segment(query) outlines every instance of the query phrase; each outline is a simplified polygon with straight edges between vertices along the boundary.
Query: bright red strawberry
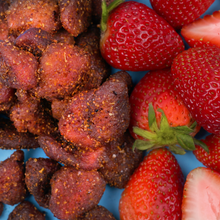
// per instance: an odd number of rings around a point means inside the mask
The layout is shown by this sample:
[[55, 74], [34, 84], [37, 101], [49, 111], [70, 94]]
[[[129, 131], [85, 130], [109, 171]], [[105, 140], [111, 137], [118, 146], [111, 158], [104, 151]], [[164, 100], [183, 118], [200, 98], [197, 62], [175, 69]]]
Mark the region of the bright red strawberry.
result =
[[[137, 71], [160, 69], [171, 66], [172, 61], [178, 53], [184, 50], [184, 45], [182, 39], [168, 23], [164, 19], [159, 16], [150, 8], [144, 4], [132, 1], [122, 3], [111, 11], [108, 16], [103, 16], [101, 24], [101, 28], [102, 32], [101, 36], [100, 47], [102, 55], [109, 64], [115, 68], [124, 70]], [[107, 9], [102, 11], [103, 13], [107, 11]]]
[[125, 189], [122, 194], [119, 204], [119, 211], [121, 220], [149, 220], [164, 219], [181, 220], [181, 207], [184, 179], [181, 169], [176, 159], [168, 150], [164, 149], [157, 149], [152, 151], [145, 157], [143, 161], [135, 171], [131, 177]]
[[211, 133], [220, 134], [220, 104], [220, 88], [219, 84], [220, 80], [220, 49], [215, 46], [210, 47], [200, 48], [201, 47], [191, 48], [183, 52], [176, 57], [172, 65], [172, 73], [175, 85], [177, 90], [183, 101], [196, 121], [200, 125], [207, 131]]
[[188, 44], [192, 47], [196, 47], [204, 45], [215, 45], [219, 47], [220, 47], [220, 11], [216, 11], [211, 15], [205, 15], [203, 19], [199, 19], [190, 24], [183, 27], [181, 31], [181, 33], [184, 38]]
[[176, 29], [180, 29], [183, 26], [188, 24], [192, 22], [201, 16], [211, 5], [215, 0], [207, 0], [203, 1], [193, 0], [181, 0], [175, 1], [155, 0], [150, 0], [153, 9]]
[[219, 188], [220, 184], [220, 174], [208, 168], [201, 167], [193, 170], [188, 174], [184, 188], [182, 204], [182, 220], [214, 220], [220, 219], [219, 204], [220, 206], [220, 192]]
[[[161, 146], [169, 146], [170, 149], [176, 153], [183, 153], [186, 151], [175, 152], [181, 148], [174, 146], [178, 143], [183, 149], [191, 150], [195, 149], [194, 141], [197, 141], [191, 137], [196, 133], [197, 133], [200, 127], [198, 126], [193, 127], [195, 121], [181, 99], [175, 89], [170, 69], [163, 69], [165, 70], [149, 71], [145, 75], [135, 87], [130, 96], [131, 114], [129, 130], [132, 135], [136, 140], [133, 146], [140, 149], [149, 149]], [[154, 112], [151, 111], [151, 106], [153, 106]], [[147, 140], [145, 142], [137, 139]], [[155, 124], [153, 120], [157, 121]], [[155, 116], [153, 115], [155, 110]]]
[[201, 163], [207, 167], [220, 173], [220, 136], [214, 135], [215, 134], [211, 134], [201, 141], [207, 145], [209, 149], [209, 153], [208, 153], [203, 149], [199, 146], [196, 146], [196, 150], [193, 151], [193, 152], [196, 157]]

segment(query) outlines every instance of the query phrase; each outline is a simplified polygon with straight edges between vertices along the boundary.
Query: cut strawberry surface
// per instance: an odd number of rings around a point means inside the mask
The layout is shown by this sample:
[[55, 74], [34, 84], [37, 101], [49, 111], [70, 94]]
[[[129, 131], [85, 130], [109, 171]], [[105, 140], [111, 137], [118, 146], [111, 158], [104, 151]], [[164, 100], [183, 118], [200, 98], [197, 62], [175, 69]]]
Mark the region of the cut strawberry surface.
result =
[[219, 188], [220, 182], [220, 174], [208, 168], [201, 167], [193, 170], [188, 174], [184, 188], [182, 206], [182, 220], [220, 220], [220, 192]]
[[199, 19], [190, 24], [183, 27], [181, 31], [181, 33], [184, 38], [189, 45], [189, 46], [194, 47], [204, 45], [215, 45], [219, 47], [220, 47], [220, 11], [216, 11], [211, 15], [205, 15], [203, 19]]

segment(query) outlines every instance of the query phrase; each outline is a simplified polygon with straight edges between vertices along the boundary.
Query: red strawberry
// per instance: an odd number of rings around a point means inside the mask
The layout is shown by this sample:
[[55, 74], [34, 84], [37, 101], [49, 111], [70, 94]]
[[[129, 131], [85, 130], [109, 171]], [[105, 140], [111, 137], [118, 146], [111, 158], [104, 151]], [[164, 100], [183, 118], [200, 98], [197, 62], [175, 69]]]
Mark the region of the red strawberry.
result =
[[171, 66], [172, 61], [178, 53], [184, 50], [184, 45], [182, 39], [168, 23], [164, 19], [159, 16], [150, 8], [144, 4], [132, 1], [122, 3], [117, 7], [112, 10], [108, 17], [106, 14], [108, 10], [103, 7], [103, 15], [101, 25], [102, 34], [101, 35], [100, 47], [102, 55], [109, 64], [115, 68], [124, 70], [137, 71], [160, 69]]
[[[193, 139], [191, 135], [197, 133], [200, 127], [194, 124], [195, 121], [181, 99], [175, 89], [170, 69], [163, 69], [165, 70], [149, 71], [145, 75], [135, 87], [130, 96], [131, 114], [130, 124], [129, 128], [130, 132], [135, 139], [134, 147], [141, 149], [149, 149], [161, 146], [169, 146], [170, 149], [176, 153], [184, 154], [186, 152], [175, 146], [177, 143], [185, 149], [190, 150], [194, 150], [195, 148], [194, 141], [199, 142]], [[137, 140], [139, 139], [146, 140], [148, 141]]]
[[202, 48], [198, 47], [196, 48], [192, 48], [183, 52], [176, 57], [172, 65], [172, 73], [174, 81], [175, 86], [183, 101], [196, 121], [200, 125], [207, 131], [211, 133], [220, 134], [220, 104], [220, 88], [219, 84], [220, 80], [220, 68], [219, 64], [220, 58], [220, 49], [215, 46], [210, 47]]
[[220, 150], [219, 152], [220, 146], [220, 136], [219, 136], [212, 134], [210, 135], [208, 135], [205, 139], [201, 140], [207, 145], [209, 149], [209, 153], [208, 153], [203, 149], [199, 146], [196, 146], [196, 150], [193, 151], [193, 152], [196, 157], [201, 163], [207, 167], [220, 173]]
[[181, 0], [175, 1], [155, 0], [150, 0], [153, 9], [176, 29], [179, 29], [183, 26], [188, 24], [192, 22], [201, 16], [211, 5], [215, 0], [207, 0], [203, 1], [193, 0]]
[[183, 27], [181, 31], [181, 33], [184, 38], [189, 45], [189, 46], [193, 47], [197, 47], [203, 45], [215, 45], [219, 47], [220, 47], [220, 11], [216, 11], [211, 15], [205, 15], [203, 19], [199, 19], [190, 24]]
[[220, 197], [220, 192], [219, 188], [220, 182], [220, 174], [208, 168], [201, 167], [193, 170], [188, 174], [184, 188], [182, 204], [182, 220], [209, 220], [220, 219], [219, 205], [220, 203], [219, 199]]
[[131, 177], [125, 189], [122, 194], [119, 204], [119, 211], [121, 220], [132, 220], [130, 219], [139, 220], [164, 219], [181, 220], [181, 207], [184, 179], [181, 169], [176, 159], [168, 150], [164, 149], [157, 149], [152, 151], [145, 157], [143, 161], [135, 171]]

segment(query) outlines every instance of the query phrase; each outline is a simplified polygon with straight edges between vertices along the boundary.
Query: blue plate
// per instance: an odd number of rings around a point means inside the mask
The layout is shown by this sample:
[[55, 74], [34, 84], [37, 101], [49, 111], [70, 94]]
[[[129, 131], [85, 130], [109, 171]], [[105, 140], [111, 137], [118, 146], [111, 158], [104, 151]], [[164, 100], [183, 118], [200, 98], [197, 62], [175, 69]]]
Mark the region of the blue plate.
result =
[[[118, 207], [121, 194], [123, 190], [111, 187], [107, 185], [105, 192], [99, 204], [107, 208], [111, 212], [112, 212], [116, 219], [119, 220], [119, 214]], [[203, 166], [195, 157], [192, 152], [188, 152], [183, 156], [176, 156], [177, 159], [182, 169], [185, 178], [189, 172], [196, 167]], [[24, 150], [25, 154], [25, 160], [28, 160], [28, 158], [33, 157], [37, 158], [40, 157], [47, 157], [42, 149], [36, 149], [34, 150]], [[46, 220], [57, 220], [50, 211], [39, 206], [34, 199], [32, 195], [26, 198], [31, 202], [41, 211], [46, 213]], [[200, 17], [202, 17], [206, 14], [211, 14], [216, 11], [220, 9], [220, 1], [216, 0], [206, 12]], [[7, 220], [9, 213], [13, 210], [15, 206], [5, 205], [3, 213], [0, 217], [0, 220]], [[129, 72], [132, 77], [134, 84], [135, 84], [144, 76], [146, 72]], [[0, 161], [7, 159], [15, 150], [0, 150]], [[202, 129], [196, 137], [202, 139], [207, 133]], [[145, 4], [150, 7], [151, 7], [149, 0], [135, 0]], [[112, 73], [119, 71], [113, 68]]]

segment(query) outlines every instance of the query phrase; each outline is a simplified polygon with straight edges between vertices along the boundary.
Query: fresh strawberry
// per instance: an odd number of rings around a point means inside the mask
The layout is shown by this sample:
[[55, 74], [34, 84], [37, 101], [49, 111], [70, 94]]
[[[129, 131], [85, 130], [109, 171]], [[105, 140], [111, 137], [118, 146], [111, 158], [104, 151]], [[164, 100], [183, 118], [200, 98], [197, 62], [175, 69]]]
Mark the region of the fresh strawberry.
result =
[[220, 27], [220, 11], [216, 11], [211, 15], [207, 15], [197, 20], [192, 23], [187, 25], [182, 28], [181, 33], [184, 38], [190, 47], [196, 47], [204, 45], [215, 45], [219, 47], [220, 47], [220, 31], [219, 33]]
[[[183, 154], [186, 152], [182, 149], [192, 150], [195, 149], [194, 141], [200, 144], [199, 141], [195, 140], [192, 136], [196, 134], [201, 127], [195, 125], [195, 121], [181, 99], [175, 89], [170, 69], [165, 69], [163, 70], [149, 71], [140, 81], [135, 87], [130, 96], [131, 114], [130, 124], [129, 128], [130, 132], [135, 139], [137, 139], [134, 144], [134, 148], [143, 149], [141, 150], [156, 148], [165, 146], [169, 146], [170, 150], [176, 153]], [[183, 149], [179, 148], [176, 144], [179, 144]]]
[[121, 196], [119, 204], [119, 211], [121, 220], [149, 220], [164, 219], [181, 220], [181, 207], [184, 179], [181, 169], [175, 157], [168, 150], [164, 149], [157, 149], [152, 151], [147, 155], [139, 166], [135, 171], [131, 177], [126, 187]]
[[219, 199], [220, 197], [220, 192], [219, 188], [220, 182], [220, 174], [208, 168], [200, 167], [191, 171], [187, 176], [184, 188], [182, 204], [182, 220], [209, 220], [220, 219], [219, 205], [220, 203]]
[[191, 48], [183, 52], [176, 57], [172, 65], [172, 73], [175, 85], [177, 90], [183, 101], [196, 121], [201, 126], [207, 131], [211, 133], [220, 134], [220, 105], [219, 107], [220, 99], [220, 89], [219, 85], [220, 79], [220, 68], [219, 64], [220, 58], [220, 48], [213, 46], [207, 47], [199, 48], [201, 47]]
[[208, 153], [203, 149], [199, 146], [196, 146], [196, 150], [193, 151], [193, 152], [196, 157], [201, 163], [207, 167], [220, 173], [220, 150], [219, 152], [220, 146], [220, 136], [214, 135], [215, 134], [211, 134], [201, 141], [204, 143], [208, 146], [209, 150], [209, 153]]
[[159, 16], [150, 8], [144, 4], [133, 1], [124, 2], [120, 4], [112, 10], [106, 7], [103, 0], [103, 13], [101, 25], [101, 31], [102, 31], [100, 44], [101, 54], [108, 63], [115, 68], [123, 70], [138, 71], [160, 69], [171, 66], [172, 61], [178, 53], [184, 50], [184, 45], [182, 39], [176, 32], [164, 19]]
[[180, 29], [183, 26], [188, 24], [192, 22], [201, 16], [212, 4], [215, 0], [207, 0], [203, 1], [193, 0], [181, 0], [175, 1], [155, 0], [150, 0], [153, 9], [176, 29]]

